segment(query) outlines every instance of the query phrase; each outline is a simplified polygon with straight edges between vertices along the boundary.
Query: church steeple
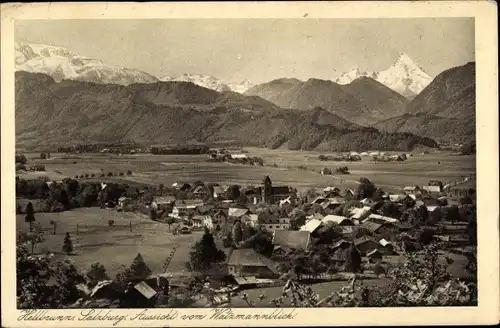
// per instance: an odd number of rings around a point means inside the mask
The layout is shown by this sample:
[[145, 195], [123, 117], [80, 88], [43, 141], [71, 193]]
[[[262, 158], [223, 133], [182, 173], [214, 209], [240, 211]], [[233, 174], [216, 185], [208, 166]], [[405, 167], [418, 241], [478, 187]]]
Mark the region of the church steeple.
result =
[[272, 188], [272, 184], [271, 180], [269, 176], [266, 176], [263, 181], [262, 192], [262, 202], [264, 202], [270, 204], [271, 202]]

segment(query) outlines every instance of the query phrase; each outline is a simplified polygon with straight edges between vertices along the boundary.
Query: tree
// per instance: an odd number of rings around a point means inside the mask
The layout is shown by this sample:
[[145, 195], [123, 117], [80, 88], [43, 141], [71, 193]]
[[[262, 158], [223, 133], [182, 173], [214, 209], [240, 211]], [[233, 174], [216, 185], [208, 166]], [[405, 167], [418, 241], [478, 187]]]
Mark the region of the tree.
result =
[[290, 221], [290, 230], [294, 230], [296, 231], [300, 229], [306, 222], [306, 217], [304, 213], [298, 213], [298, 215], [294, 216]]
[[212, 268], [214, 263], [219, 263], [225, 261], [226, 257], [225, 253], [221, 250], [217, 249], [213, 236], [210, 232], [206, 231], [205, 232], [201, 239], [193, 246], [191, 251], [189, 255], [189, 260], [186, 264], [186, 268], [190, 271], [195, 272], [202, 272], [211, 268]]
[[331, 222], [329, 222], [326, 224], [318, 230], [318, 244], [329, 244], [333, 243], [333, 241], [341, 237], [342, 235], [342, 231], [339, 225], [335, 223]]
[[104, 266], [98, 262], [92, 264], [89, 271], [87, 272], [86, 277], [87, 278], [89, 287], [93, 288], [98, 282], [106, 280], [109, 280], [109, 277]]
[[376, 190], [376, 189], [375, 185], [368, 179], [363, 177], [359, 179], [360, 183], [358, 186], [357, 193], [357, 199], [372, 198]]
[[134, 259], [130, 267], [126, 269], [121, 273], [117, 273], [116, 280], [122, 287], [122, 288], [126, 288], [129, 283], [137, 283], [144, 280], [150, 276], [152, 272], [151, 270], [144, 261], [141, 254], [139, 252]]
[[18, 308], [26, 309], [49, 308], [56, 308], [72, 304], [81, 296], [76, 286], [80, 283], [84, 282], [84, 277], [70, 261], [57, 261], [52, 254], [42, 255], [35, 257], [30, 256], [27, 250], [26, 243], [19, 235], [16, 250], [16, 264], [17, 302]]
[[60, 196], [60, 201], [63, 206], [65, 210], [69, 210], [71, 206], [67, 192], [63, 189], [61, 189]]
[[62, 248], [63, 252], [67, 253], [68, 255], [72, 253], [73, 251], [73, 245], [70, 234], [68, 231], [65, 236]]
[[351, 246], [347, 251], [346, 256], [345, 269], [346, 271], [355, 273], [359, 271], [361, 267], [361, 255], [357, 248], [353, 246]]
[[54, 226], [53, 227], [53, 235], [56, 235], [57, 223], [56, 221], [52, 220], [49, 221], [50, 225]]
[[228, 190], [227, 193], [227, 198], [234, 201], [238, 200], [240, 197], [240, 187], [237, 185], [231, 185]]
[[45, 152], [41, 152], [40, 155], [40, 159], [46, 159], [47, 158], [47, 154]]
[[257, 233], [257, 231], [254, 227], [249, 224], [243, 224], [242, 233], [242, 240], [246, 240], [253, 236]]
[[233, 229], [232, 234], [234, 243], [237, 245], [243, 240], [243, 234], [242, 225], [240, 221], [238, 221], [233, 225]]
[[154, 221], [158, 220], [157, 219], [157, 210], [155, 208], [151, 207], [150, 206], [149, 215], [150, 219]]
[[423, 229], [419, 234], [419, 235], [418, 239], [421, 245], [426, 245], [430, 244], [433, 240], [434, 233], [433, 230], [429, 229]]
[[25, 214], [26, 212], [25, 218], [25, 222], [29, 223], [29, 227], [31, 233], [33, 229], [33, 222], [35, 222], [34, 210], [33, 205], [31, 202], [29, 202], [26, 207]]

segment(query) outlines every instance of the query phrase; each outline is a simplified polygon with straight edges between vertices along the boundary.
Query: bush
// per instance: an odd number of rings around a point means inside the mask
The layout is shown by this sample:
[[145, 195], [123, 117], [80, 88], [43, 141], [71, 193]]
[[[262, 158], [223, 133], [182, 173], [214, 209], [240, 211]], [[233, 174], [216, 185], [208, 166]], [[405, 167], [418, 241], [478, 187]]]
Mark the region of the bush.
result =
[[102, 173], [98, 176], [103, 177], [107, 176], [104, 174], [106, 173]]
[[385, 274], [385, 272], [386, 272], [384, 268], [380, 263], [376, 263], [373, 268], [373, 270], [376, 275]]
[[113, 176], [113, 173], [112, 172], [108, 172], [107, 176], [109, 177]]
[[127, 173], [127, 175], [130, 175], [128, 176], [132, 175], [132, 171], [130, 170], [128, 170]]
[[114, 220], [108, 220], [108, 226], [110, 226], [110, 227], [114, 225], [115, 221], [114, 223]]
[[88, 178], [89, 176], [89, 174], [87, 172], [85, 175], [85, 178]]
[[79, 177], [79, 175], [75, 175], [75, 179], [78, 179]]
[[124, 174], [125, 173], [121, 172], [120, 171], [119, 176], [124, 176]]
[[92, 178], [96, 176], [93, 172], [90, 176], [92, 177]]

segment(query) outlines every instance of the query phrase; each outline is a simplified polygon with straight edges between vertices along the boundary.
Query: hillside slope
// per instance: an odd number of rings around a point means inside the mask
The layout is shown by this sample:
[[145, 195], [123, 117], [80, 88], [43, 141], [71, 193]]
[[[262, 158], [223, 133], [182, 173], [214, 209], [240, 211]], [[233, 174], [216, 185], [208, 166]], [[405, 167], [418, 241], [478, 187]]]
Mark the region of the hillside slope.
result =
[[475, 63], [469, 63], [463, 66], [453, 68], [440, 73], [407, 107], [407, 114], [378, 122], [372, 126], [390, 132], [408, 132], [432, 138], [444, 143], [461, 143], [475, 139]]
[[16, 72], [16, 135], [18, 144], [26, 145], [63, 145], [86, 142], [117, 142], [132, 141], [150, 144], [224, 141], [247, 145], [271, 147], [287, 147], [291, 149], [323, 149], [343, 151], [354, 149], [395, 149], [408, 150], [419, 144], [436, 147], [435, 141], [410, 134], [386, 134], [372, 128], [361, 127], [321, 108], [315, 108], [306, 111], [286, 110], [258, 97], [229, 92], [220, 93], [188, 82], [160, 82], [149, 84], [135, 84], [127, 86], [69, 81], [56, 82], [46, 75], [23, 72]]

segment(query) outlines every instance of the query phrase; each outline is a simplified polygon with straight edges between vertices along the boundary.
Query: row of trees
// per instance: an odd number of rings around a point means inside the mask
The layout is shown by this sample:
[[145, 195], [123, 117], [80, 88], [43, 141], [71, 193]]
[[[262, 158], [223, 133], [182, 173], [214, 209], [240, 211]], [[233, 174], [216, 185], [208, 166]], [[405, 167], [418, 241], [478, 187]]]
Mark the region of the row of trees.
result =
[[174, 147], [151, 147], [150, 152], [155, 155], [166, 154], [192, 155], [193, 154], [207, 154], [211, 148], [205, 145], [189, 145], [181, 146], [183, 145], [178, 145]]

